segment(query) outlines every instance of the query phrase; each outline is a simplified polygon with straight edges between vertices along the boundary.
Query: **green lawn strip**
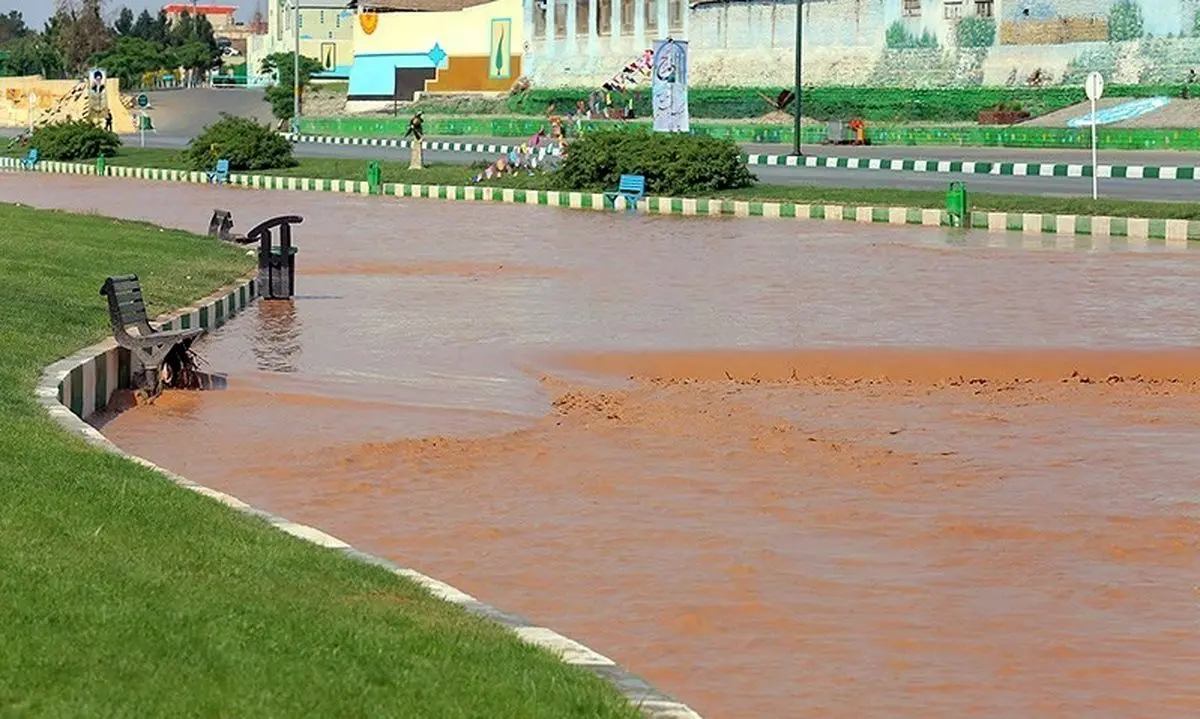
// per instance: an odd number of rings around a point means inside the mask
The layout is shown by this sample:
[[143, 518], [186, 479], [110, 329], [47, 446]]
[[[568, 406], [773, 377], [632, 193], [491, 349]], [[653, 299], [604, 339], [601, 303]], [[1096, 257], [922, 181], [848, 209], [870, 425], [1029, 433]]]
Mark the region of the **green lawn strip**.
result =
[[[1200, 220], [1200, 204], [1190, 203], [1111, 199], [1092, 200], [1086, 197], [1054, 197], [970, 192], [971, 210], [1020, 213]], [[739, 200], [884, 207], [906, 207], [928, 209], [945, 209], [945, 193], [941, 191], [876, 188], [844, 188], [813, 185], [782, 185], [758, 184], [751, 188], [717, 192], [696, 192], [696, 197], [735, 199]], [[405, 161], [380, 161], [384, 183], [468, 186], [478, 169], [463, 165], [430, 165], [421, 170], [410, 170]], [[259, 171], [265, 175], [335, 179], [365, 180], [368, 160], [356, 159], [300, 157], [298, 167]], [[155, 167], [170, 169], [187, 169], [180, 152], [166, 149], [123, 148], [120, 155], [107, 161], [110, 166]], [[545, 190], [558, 189], [552, 176], [519, 174], [486, 181], [483, 185]]]
[[32, 396], [40, 368], [101, 338], [108, 333], [105, 305], [98, 290], [106, 274], [138, 273], [153, 313], [174, 309], [229, 283], [251, 269], [242, 249], [139, 223], [0, 205], [0, 388], [0, 677], [0, 716], [219, 716], [542, 717], [634, 717], [639, 715], [608, 683], [521, 642], [506, 630], [434, 598], [410, 581], [285, 535], [262, 522], [176, 486], [148, 469], [82, 444], [47, 418]]

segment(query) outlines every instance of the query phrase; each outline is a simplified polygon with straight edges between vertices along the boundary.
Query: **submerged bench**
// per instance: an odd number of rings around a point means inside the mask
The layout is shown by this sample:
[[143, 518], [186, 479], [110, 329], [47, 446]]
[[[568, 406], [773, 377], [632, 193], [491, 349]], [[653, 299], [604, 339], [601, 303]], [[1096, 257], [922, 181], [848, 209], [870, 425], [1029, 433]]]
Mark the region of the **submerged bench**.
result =
[[249, 241], [246, 236], [238, 234], [233, 234], [232, 229], [234, 224], [231, 212], [215, 208], [208, 229], [208, 236], [217, 238], [223, 241], [232, 242], [240, 244], [247, 244]]
[[107, 277], [100, 291], [100, 295], [107, 297], [110, 320], [115, 340], [119, 346], [128, 349], [137, 362], [133, 365], [136, 389], [145, 393], [147, 399], [153, 399], [161, 393], [162, 383], [161, 373], [164, 361], [175, 347], [181, 345], [186, 350], [203, 329], [194, 329], [171, 331], [158, 331], [150, 327], [137, 274]]
[[636, 212], [638, 202], [645, 196], [645, 190], [646, 186], [645, 177], [641, 175], [621, 175], [617, 191], [605, 192], [605, 198], [613, 203], [614, 210], [616, 206], [616, 200], [619, 196], [625, 200], [627, 211], [631, 213]]

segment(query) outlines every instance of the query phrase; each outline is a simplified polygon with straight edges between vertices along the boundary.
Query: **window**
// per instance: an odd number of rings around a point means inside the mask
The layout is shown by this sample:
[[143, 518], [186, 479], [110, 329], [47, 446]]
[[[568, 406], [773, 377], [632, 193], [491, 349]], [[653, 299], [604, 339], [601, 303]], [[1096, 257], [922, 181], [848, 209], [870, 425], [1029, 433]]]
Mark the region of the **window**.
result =
[[644, 27], [647, 38], [652, 38], [657, 36], [658, 32], [658, 14], [659, 0], [644, 0], [645, 15], [644, 18]]
[[600, 36], [610, 36], [612, 33], [612, 0], [597, 0], [597, 34]]
[[902, 15], [906, 17], [919, 17], [921, 14], [921, 4], [922, 0], [903, 0], [902, 9]]
[[534, 0], [533, 9], [533, 23], [534, 29], [533, 34], [535, 38], [545, 37], [546, 33], [546, 22], [547, 0]]
[[667, 0], [668, 20], [668, 33], [682, 33], [684, 29], [684, 14], [686, 10], [685, 0]]
[[567, 35], [568, 10], [570, 0], [553, 0], [555, 4], [554, 9], [554, 36], [558, 39], [565, 39]]
[[631, 36], [634, 34], [634, 28], [635, 0], [620, 0], [621, 3], [620, 8], [621, 12], [620, 23], [621, 34]]
[[962, 0], [945, 0], [943, 8], [944, 12], [944, 19], [950, 20], [960, 18], [962, 15]]
[[994, 4], [993, 0], [976, 0], [975, 5], [975, 14], [979, 17], [990, 18], [994, 16]]
[[589, 11], [589, 0], [575, 0], [576, 11], [576, 20], [575, 29], [577, 37], [585, 37], [591, 34], [591, 27]]

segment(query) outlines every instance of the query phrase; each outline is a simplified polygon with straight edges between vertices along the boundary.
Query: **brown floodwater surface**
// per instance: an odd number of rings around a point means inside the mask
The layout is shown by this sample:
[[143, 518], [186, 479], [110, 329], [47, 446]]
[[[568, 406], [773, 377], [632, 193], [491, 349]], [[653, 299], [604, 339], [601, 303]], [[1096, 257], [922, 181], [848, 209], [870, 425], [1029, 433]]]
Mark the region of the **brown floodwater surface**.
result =
[[529, 616], [601, 651], [712, 718], [1200, 717], [1200, 328], [1200, 283], [1195, 256], [1109, 242], [1105, 251], [1070, 240], [832, 223], [644, 217], [503, 206], [0, 175], [0, 196], [41, 206], [89, 209], [203, 231], [212, 207], [231, 208], [240, 229], [270, 214], [302, 213], [295, 301], [261, 302], [196, 346], [208, 370], [230, 375], [226, 392], [176, 393], [107, 421], [103, 431], [122, 447], [196, 480], [445, 580], [488, 602]]

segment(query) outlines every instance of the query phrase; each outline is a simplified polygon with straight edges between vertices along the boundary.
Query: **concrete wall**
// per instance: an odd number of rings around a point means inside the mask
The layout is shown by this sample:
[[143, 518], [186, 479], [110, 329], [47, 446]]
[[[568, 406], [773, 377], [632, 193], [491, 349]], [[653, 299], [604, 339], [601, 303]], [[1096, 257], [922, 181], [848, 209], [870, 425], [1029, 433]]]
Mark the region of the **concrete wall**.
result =
[[[919, 87], [1022, 84], [1038, 69], [1046, 83], [1076, 82], [1091, 69], [1103, 71], [1111, 82], [1180, 82], [1191, 67], [1200, 67], [1200, 34], [1195, 27], [1200, 0], [1135, 0], [1141, 7], [1144, 37], [1127, 42], [1108, 42], [1109, 15], [1117, 0], [875, 0], [873, 0], [804, 0], [804, 81], [811, 85], [895, 85]], [[658, 38], [688, 39], [693, 86], [788, 86], [794, 82], [796, 4], [794, 0], [719, 1], [702, 0], [684, 8], [677, 22], [668, 23], [672, 0], [525, 0], [524, 70], [535, 86], [598, 86]], [[989, 28], [992, 40], [981, 47], [959, 47], [959, 25], [965, 21]], [[936, 47], [889, 47], [889, 27], [902, 27], [914, 39], [927, 33], [936, 39]], [[597, 16], [610, 18], [603, 29], [597, 25]], [[658, 20], [650, 28], [646, 13]]]
[[[37, 97], [33, 121], [40, 122], [44, 119], [62, 120], [69, 116], [75, 119], [82, 119], [87, 112], [86, 93], [80, 101], [67, 106], [60, 104], [64, 98], [80, 87], [81, 82], [74, 80], [46, 80], [39, 76], [0, 77], [0, 127], [29, 127], [29, 97], [31, 93]], [[113, 130], [119, 133], [130, 133], [135, 131], [136, 127], [129, 111], [121, 104], [119, 79], [107, 78], [105, 91], [108, 107], [113, 116]]]
[[506, 92], [522, 73], [521, 40], [525, 33], [521, 0], [497, 0], [456, 11], [442, 12], [388, 12], [360, 14], [354, 27], [354, 62], [351, 70], [348, 100], [352, 103], [390, 101], [398, 90], [402, 99], [407, 100], [422, 92]]

